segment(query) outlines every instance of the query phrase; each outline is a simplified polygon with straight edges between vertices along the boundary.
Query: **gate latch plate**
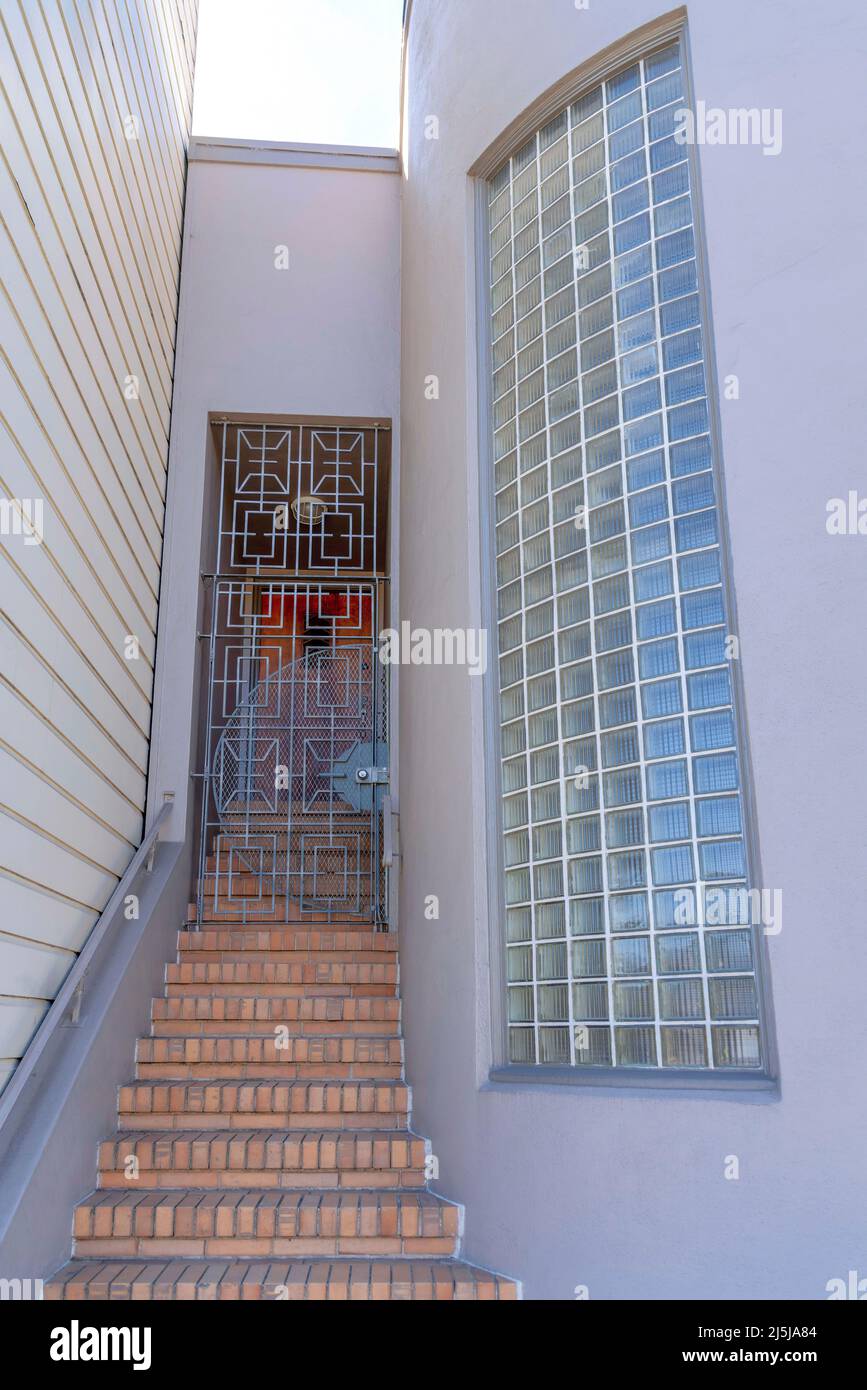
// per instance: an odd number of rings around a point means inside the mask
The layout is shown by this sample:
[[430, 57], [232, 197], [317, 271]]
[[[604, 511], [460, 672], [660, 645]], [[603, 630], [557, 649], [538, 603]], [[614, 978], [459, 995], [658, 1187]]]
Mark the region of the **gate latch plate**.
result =
[[355, 773], [355, 778], [357, 782], [365, 785], [382, 784], [387, 784], [389, 780], [389, 771], [387, 767], [379, 766], [363, 767], [357, 769]]

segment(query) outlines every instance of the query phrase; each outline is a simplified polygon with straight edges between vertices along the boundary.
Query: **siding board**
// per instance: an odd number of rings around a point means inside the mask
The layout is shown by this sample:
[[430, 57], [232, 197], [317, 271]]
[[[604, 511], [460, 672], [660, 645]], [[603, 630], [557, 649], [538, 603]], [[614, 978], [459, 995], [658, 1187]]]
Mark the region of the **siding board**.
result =
[[[0, 534], [0, 1090], [10, 1075], [140, 841], [144, 814], [186, 166], [191, 114], [197, 2], [191, 0], [2, 0], [0, 21], [0, 500], [4, 519]], [[37, 499], [43, 506], [43, 542], [30, 545], [10, 527], [8, 506], [14, 498]], [[139, 658], [130, 662], [123, 651], [128, 633], [139, 638]], [[124, 384], [138, 377], [138, 399], [128, 400]], [[137, 117], [136, 139], [128, 138], [125, 120]]]

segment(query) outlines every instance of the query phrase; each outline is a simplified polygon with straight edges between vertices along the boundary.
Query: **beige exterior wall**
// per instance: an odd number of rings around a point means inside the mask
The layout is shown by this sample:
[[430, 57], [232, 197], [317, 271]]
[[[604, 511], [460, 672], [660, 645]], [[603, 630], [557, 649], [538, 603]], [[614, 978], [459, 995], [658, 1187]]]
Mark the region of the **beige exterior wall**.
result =
[[[0, 537], [0, 1086], [9, 1076], [141, 838], [147, 771], [187, 147], [190, 126], [197, 0], [98, 0], [92, 5], [5, 0], [0, 11], [0, 178], [2, 290], [0, 297], [0, 506], [6, 501]], [[19, 533], [10, 499], [42, 503], [42, 540]], [[128, 658], [128, 637], [138, 639], [139, 657]]]

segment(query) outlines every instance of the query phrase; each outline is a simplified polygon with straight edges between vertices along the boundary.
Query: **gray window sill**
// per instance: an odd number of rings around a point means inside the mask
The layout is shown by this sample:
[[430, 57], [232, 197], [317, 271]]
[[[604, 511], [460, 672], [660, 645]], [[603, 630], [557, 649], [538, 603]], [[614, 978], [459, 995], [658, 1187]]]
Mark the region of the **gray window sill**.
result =
[[709, 1098], [752, 1098], [761, 1096], [769, 1100], [780, 1099], [779, 1081], [766, 1074], [753, 1071], [734, 1071], [725, 1073], [679, 1069], [617, 1069], [602, 1067], [584, 1068], [538, 1065], [530, 1066], [508, 1065], [492, 1067], [485, 1090], [492, 1091], [503, 1086], [564, 1086], [578, 1088], [606, 1089], [617, 1094], [632, 1091], [638, 1094], [682, 1092]]

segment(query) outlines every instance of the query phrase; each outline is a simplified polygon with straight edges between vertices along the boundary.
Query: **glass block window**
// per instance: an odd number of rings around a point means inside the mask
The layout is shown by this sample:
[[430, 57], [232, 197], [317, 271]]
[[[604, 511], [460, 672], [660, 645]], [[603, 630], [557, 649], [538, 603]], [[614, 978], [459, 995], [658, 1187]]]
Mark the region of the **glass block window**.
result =
[[739, 753], [733, 711], [702, 311], [697, 270], [688, 148], [672, 137], [684, 94], [679, 44], [656, 51], [586, 93], [537, 132], [489, 181], [494, 508], [509, 1054], [512, 1063], [587, 1067], [760, 1069], [763, 1063], [754, 955], [747, 887]]

